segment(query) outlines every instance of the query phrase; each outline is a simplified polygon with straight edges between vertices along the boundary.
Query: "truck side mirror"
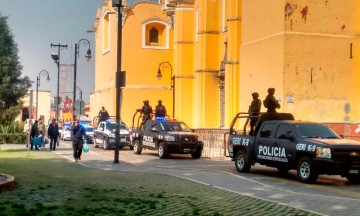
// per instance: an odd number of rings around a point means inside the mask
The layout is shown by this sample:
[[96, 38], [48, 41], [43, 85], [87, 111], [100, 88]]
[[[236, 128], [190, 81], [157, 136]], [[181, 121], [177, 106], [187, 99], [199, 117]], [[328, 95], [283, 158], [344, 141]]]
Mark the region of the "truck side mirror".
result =
[[153, 132], [157, 132], [157, 131], [156, 127], [152, 127], [151, 130]]

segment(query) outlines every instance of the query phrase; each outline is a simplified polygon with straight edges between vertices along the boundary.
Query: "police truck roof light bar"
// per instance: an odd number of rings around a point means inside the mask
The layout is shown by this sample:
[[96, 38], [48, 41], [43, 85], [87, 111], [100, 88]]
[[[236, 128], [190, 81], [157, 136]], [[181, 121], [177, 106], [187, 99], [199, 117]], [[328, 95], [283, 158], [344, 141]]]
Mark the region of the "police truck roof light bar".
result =
[[167, 119], [165, 117], [161, 116], [157, 116], [156, 119], [158, 121], [165, 121]]

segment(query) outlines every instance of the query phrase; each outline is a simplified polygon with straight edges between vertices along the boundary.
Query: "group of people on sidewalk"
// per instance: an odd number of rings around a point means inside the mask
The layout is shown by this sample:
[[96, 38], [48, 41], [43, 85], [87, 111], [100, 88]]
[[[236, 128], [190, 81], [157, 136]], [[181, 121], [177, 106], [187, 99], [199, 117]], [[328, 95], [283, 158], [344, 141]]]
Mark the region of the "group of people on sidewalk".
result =
[[46, 134], [47, 134], [50, 140], [50, 150], [55, 150], [58, 143], [59, 132], [58, 125], [55, 119], [53, 119], [49, 125], [47, 131], [43, 119], [35, 120], [34, 124], [30, 119], [27, 119], [23, 130], [26, 135], [26, 148], [27, 146], [28, 148], [30, 144], [30, 150], [33, 150], [35, 146], [35, 150], [39, 150], [39, 146], [45, 148], [45, 144], [49, 143], [48, 142], [48, 138], [46, 138]]
[[[50, 140], [50, 150], [55, 151], [57, 146], [59, 146], [59, 130], [57, 122], [56, 124], [56, 119], [52, 119], [48, 127], [47, 132], [46, 127], [42, 119], [37, 120], [36, 119], [34, 123], [28, 118], [24, 127], [24, 132], [26, 135], [26, 147], [28, 148], [30, 144], [30, 150], [39, 150], [39, 146], [45, 148], [45, 144], [47, 139], [46, 137], [46, 131]], [[71, 129], [73, 134], [73, 145], [72, 143], [73, 151], [73, 155], [75, 162], [78, 162], [81, 158], [82, 151], [85, 138], [86, 135], [85, 128], [79, 124], [79, 120], [76, 119], [73, 123], [73, 125]], [[36, 143], [36, 141], [40, 143]]]

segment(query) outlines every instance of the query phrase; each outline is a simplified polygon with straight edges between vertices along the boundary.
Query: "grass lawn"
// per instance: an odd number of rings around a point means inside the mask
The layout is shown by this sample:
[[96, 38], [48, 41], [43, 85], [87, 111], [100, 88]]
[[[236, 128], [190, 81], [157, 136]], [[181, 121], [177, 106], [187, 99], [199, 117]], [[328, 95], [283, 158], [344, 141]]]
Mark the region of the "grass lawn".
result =
[[15, 177], [15, 189], [11, 191], [1, 191], [0, 196], [0, 215], [98, 215], [223, 215], [313, 215], [307, 212], [281, 205], [221, 190], [213, 187], [200, 184], [168, 175], [128, 172], [110, 171], [88, 168], [63, 158], [49, 151], [32, 151], [29, 157], [26, 149], [0, 150], [0, 173], [5, 173]]

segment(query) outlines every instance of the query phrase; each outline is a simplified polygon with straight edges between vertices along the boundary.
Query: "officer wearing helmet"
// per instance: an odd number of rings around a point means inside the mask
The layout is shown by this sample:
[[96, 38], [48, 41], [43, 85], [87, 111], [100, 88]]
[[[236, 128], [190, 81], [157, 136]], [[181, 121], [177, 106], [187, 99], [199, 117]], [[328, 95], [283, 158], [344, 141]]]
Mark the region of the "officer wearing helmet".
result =
[[155, 116], [158, 117], [165, 117], [167, 113], [165, 106], [162, 104], [162, 100], [158, 100], [158, 104], [155, 109]]
[[257, 115], [258, 117], [261, 109], [262, 102], [259, 98], [259, 94], [257, 92], [253, 92], [252, 94], [253, 100], [251, 103], [250, 107], [249, 105], [249, 110], [248, 110], [250, 118], [250, 135], [254, 135], [253, 134], [257, 120]]
[[279, 109], [281, 107], [278, 101], [274, 96], [275, 90], [275, 88], [269, 88], [268, 90], [268, 94], [264, 101], [263, 100], [265, 108], [267, 108], [267, 112], [276, 112], [276, 109]]

